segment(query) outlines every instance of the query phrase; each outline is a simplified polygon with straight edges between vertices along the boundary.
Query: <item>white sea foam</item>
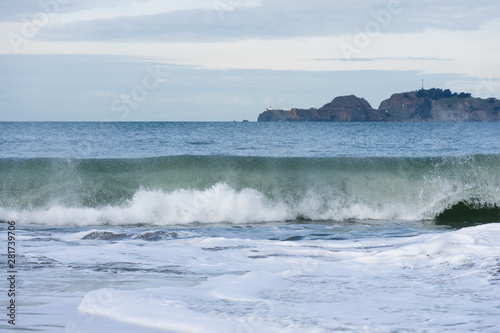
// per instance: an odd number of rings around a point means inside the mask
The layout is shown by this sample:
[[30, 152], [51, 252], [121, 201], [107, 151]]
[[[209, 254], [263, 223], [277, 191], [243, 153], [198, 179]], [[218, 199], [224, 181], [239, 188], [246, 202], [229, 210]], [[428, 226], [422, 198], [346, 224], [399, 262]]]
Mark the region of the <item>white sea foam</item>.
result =
[[[134, 290], [114, 289], [97, 289], [86, 294], [79, 307], [81, 312], [101, 316], [136, 325], [180, 332], [325, 332], [333, 330], [379, 332], [399, 330], [402, 322], [409, 330], [439, 331], [444, 327], [454, 327], [454, 331], [466, 331], [479, 327], [485, 332], [496, 332], [499, 317], [489, 316], [500, 305], [497, 296], [500, 291], [500, 284], [494, 280], [494, 273], [498, 268], [497, 258], [500, 251], [500, 224], [490, 224], [456, 231], [405, 238], [379, 238], [351, 241], [289, 242], [217, 238], [204, 238], [177, 240], [147, 248], [148, 257], [161, 257], [186, 269], [209, 277], [192, 283], [167, 281], [161, 286]], [[107, 245], [103, 250], [109, 251], [108, 256], [120, 255], [124, 248]], [[128, 251], [145, 251], [142, 246], [132, 249]]]

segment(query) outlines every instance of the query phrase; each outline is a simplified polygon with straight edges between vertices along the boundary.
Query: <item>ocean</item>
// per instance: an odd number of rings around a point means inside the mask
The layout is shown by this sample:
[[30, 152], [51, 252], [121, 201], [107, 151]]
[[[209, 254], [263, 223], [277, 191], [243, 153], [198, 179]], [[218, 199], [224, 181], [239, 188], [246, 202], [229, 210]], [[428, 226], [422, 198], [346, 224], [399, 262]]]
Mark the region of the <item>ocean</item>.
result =
[[[92, 123], [50, 122], [28, 123], [4, 122], [0, 124], [0, 208], [2, 288], [2, 319], [0, 329], [24, 332], [224, 332], [499, 332], [500, 324], [500, 123], [298, 123], [108, 122]], [[15, 265], [11, 266], [7, 242], [9, 231], [15, 231]], [[9, 322], [9, 303], [15, 301], [15, 325]], [[15, 296], [7, 296], [9, 288], [15, 288]]]

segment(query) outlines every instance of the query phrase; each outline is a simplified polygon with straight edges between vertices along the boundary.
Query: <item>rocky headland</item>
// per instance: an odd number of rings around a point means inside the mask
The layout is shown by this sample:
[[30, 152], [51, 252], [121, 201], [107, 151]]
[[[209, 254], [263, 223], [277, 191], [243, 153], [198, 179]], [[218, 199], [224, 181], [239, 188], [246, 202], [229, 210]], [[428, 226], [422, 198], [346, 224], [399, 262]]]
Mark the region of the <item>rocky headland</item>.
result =
[[259, 115], [258, 122], [283, 121], [317, 121], [340, 122], [385, 122], [410, 121], [421, 122], [444, 121], [456, 121], [460, 122], [471, 121], [485, 122], [490, 121], [500, 121], [500, 100], [493, 98], [484, 99], [471, 97], [470, 93], [452, 93], [449, 89], [445, 90], [435, 88], [427, 90], [423, 89], [416, 91], [393, 94], [390, 98], [383, 101], [377, 109], [373, 109], [366, 100], [353, 95], [337, 97], [320, 108], [282, 110], [268, 109]]

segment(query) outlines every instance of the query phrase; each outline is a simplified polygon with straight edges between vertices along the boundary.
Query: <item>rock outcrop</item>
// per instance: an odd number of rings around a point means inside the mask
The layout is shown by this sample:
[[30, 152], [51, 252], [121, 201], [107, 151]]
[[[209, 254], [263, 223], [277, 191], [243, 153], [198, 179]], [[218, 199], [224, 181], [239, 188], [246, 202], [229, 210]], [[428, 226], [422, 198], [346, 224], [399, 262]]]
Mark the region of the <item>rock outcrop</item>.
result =
[[500, 121], [500, 100], [493, 98], [484, 99], [474, 98], [469, 94], [463, 93], [458, 94], [451, 91], [433, 88], [428, 90], [423, 89], [416, 91], [395, 94], [381, 103], [378, 109], [373, 109], [366, 100], [353, 95], [337, 97], [329, 103], [318, 109], [314, 108], [306, 109], [277, 110], [269, 109], [259, 115], [258, 121], [323, 121], [340, 122], [363, 121], [420, 121]]

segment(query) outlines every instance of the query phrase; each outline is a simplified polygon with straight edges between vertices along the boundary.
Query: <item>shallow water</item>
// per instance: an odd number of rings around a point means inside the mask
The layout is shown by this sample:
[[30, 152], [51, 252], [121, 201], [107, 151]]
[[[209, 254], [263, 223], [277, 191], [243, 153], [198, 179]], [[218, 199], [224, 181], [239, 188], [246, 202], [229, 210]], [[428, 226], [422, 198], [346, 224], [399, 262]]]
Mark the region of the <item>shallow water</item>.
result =
[[[39, 227], [23, 227], [18, 236], [22, 254], [18, 266], [21, 292], [19, 322], [49, 332], [57, 326], [84, 332], [96, 331], [96, 315], [138, 326], [176, 331], [209, 332], [282, 331], [299, 332], [359, 331], [374, 332], [401, 331], [474, 331], [493, 332], [498, 329], [500, 302], [496, 296], [500, 291], [500, 224], [489, 224], [455, 230], [429, 222], [361, 221], [340, 222], [325, 221], [318, 223], [192, 226], [155, 229], [144, 227], [111, 228]], [[109, 322], [105, 326], [112, 330], [120, 328]]]

